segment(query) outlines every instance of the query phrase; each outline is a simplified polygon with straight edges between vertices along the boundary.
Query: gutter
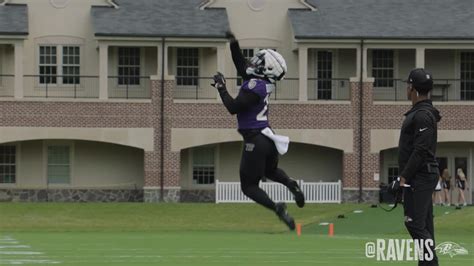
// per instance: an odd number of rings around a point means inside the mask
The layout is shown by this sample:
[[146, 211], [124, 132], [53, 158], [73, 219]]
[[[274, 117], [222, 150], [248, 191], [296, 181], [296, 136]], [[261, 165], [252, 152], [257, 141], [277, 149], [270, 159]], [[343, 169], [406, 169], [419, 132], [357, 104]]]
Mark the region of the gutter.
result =
[[225, 39], [225, 35], [216, 34], [204, 35], [181, 34], [157, 34], [129, 33], [102, 33], [98, 32], [100, 33], [94, 33], [95, 37], [130, 37], [137, 38], [135, 37], [148, 38], [161, 38], [165, 37], [176, 38], [190, 38], [209, 39], [215, 39], [213, 38], [221, 39]]
[[363, 56], [364, 39], [360, 39], [360, 66], [359, 89], [359, 141], [358, 146], [359, 144], [359, 198], [358, 200], [360, 204], [362, 201], [362, 192], [363, 170], [363, 74], [364, 70], [363, 69]]
[[306, 7], [311, 11], [316, 11], [318, 10], [316, 6], [314, 6], [307, 2], [307, 0], [300, 0], [300, 3]]
[[161, 89], [160, 110], [160, 164], [160, 202], [164, 202], [164, 117], [164, 80], [164, 72], [165, 62], [164, 58], [165, 56], [165, 37], [162, 38], [162, 42], [161, 75]]
[[207, 8], [215, 2], [215, 0], [206, 0], [208, 1], [204, 1], [200, 4], [199, 9], [202, 10], [206, 9]]
[[112, 7], [116, 9], [118, 9], [121, 7], [113, 0], [107, 0], [107, 3]]

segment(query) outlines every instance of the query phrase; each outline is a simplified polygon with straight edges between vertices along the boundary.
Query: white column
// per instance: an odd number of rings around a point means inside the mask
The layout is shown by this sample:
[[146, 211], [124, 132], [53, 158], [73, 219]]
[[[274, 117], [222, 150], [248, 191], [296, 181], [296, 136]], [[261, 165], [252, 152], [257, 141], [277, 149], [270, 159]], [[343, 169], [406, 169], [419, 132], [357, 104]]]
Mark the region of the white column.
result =
[[19, 41], [21, 42], [16, 42], [14, 46], [14, 54], [15, 60], [14, 58], [15, 63], [14, 68], [14, 96], [16, 99], [20, 99], [24, 97], [23, 80], [23, 41]]
[[157, 49], [157, 56], [156, 60], [157, 64], [157, 71], [156, 75], [159, 79], [163, 78], [161, 77], [162, 69], [162, 61], [161, 61], [163, 57], [162, 52], [162, 46], [161, 44], [156, 47]]
[[307, 101], [308, 99], [308, 48], [306, 47], [300, 47], [298, 50], [298, 56], [299, 68], [298, 66], [299, 74], [299, 101]]
[[108, 99], [108, 45], [106, 44], [99, 44], [99, 81], [100, 86], [99, 91], [99, 99], [103, 99], [104, 100]]
[[160, 45], [157, 46], [157, 75], [161, 80], [162, 76], [162, 60], [164, 60], [164, 76], [165, 80], [168, 75], [168, 51], [167, 53], [168, 48], [165, 44], [164, 54], [163, 56], [162, 46], [161, 42]]
[[425, 66], [425, 48], [416, 48], [416, 68], [424, 68]]
[[[227, 74], [225, 67], [226, 44], [222, 44], [224, 45], [219, 45], [217, 48], [217, 70], [225, 75]], [[217, 99], [220, 100], [220, 97], [218, 93], [217, 94]]]
[[368, 57], [368, 50], [367, 48], [363, 48], [362, 55], [363, 64], [362, 65], [362, 69], [363, 79], [366, 80], [367, 80], [368, 76], [368, 63], [367, 65]]
[[360, 78], [361, 70], [361, 49], [359, 46], [356, 50], [356, 74], [355, 78]]

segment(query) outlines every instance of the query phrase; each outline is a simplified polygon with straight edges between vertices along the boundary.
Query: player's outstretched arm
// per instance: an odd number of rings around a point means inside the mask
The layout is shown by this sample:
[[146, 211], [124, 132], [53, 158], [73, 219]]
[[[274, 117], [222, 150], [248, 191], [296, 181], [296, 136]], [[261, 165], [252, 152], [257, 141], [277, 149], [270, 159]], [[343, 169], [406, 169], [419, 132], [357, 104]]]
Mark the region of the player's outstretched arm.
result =
[[218, 72], [213, 78], [215, 83], [211, 84], [217, 89], [226, 109], [228, 110], [231, 115], [236, 114], [248, 110], [252, 105], [258, 104], [259, 100], [259, 96], [254, 93], [246, 91], [242, 91], [235, 99], [228, 93], [226, 86], [225, 79], [222, 73]]
[[226, 38], [230, 41], [230, 48], [232, 56], [233, 61], [239, 76], [241, 76], [244, 80], [248, 80], [251, 78], [247, 75], [246, 70], [247, 66], [247, 62], [241, 51], [241, 49], [239, 43], [232, 32], [227, 30], [226, 34]]

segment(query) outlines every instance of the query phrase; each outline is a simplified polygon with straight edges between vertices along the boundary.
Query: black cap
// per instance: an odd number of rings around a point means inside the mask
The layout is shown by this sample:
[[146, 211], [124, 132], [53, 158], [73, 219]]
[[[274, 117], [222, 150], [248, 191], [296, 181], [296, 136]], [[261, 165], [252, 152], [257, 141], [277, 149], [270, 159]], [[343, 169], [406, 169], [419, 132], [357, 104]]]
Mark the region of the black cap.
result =
[[411, 71], [408, 78], [407, 83], [410, 83], [417, 91], [422, 92], [429, 92], [433, 87], [433, 79], [431, 73], [422, 68], [416, 68]]

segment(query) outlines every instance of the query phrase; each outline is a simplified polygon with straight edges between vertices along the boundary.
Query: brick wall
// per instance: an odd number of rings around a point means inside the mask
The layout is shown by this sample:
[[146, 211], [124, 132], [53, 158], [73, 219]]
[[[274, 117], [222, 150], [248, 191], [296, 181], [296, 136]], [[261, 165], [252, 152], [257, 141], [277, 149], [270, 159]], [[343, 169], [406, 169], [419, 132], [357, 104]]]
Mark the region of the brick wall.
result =
[[[353, 153], [345, 153], [343, 157], [343, 187], [350, 188], [359, 188], [359, 82], [351, 82], [351, 104], [287, 104], [271, 103], [270, 108], [270, 119], [272, 127], [276, 128], [307, 129], [354, 129]], [[374, 180], [374, 174], [380, 171], [380, 155], [370, 153], [370, 129], [399, 129], [403, 120], [403, 114], [412, 107], [406, 104], [392, 105], [386, 105], [374, 104], [372, 91], [374, 85], [370, 82], [365, 82], [363, 86], [363, 101], [362, 166], [362, 188], [378, 188], [379, 182]], [[173, 103], [171, 99], [171, 91], [167, 91], [167, 104], [171, 105], [165, 109], [171, 111], [166, 113], [172, 127], [177, 128], [236, 128], [236, 119], [228, 114], [224, 106], [220, 103]], [[474, 106], [465, 106], [446, 105], [438, 107], [444, 117], [439, 126], [440, 129], [472, 129], [474, 124]], [[173, 154], [167, 159], [174, 161], [165, 163], [173, 166], [169, 169], [172, 179], [179, 178], [175, 171], [179, 171], [179, 155]], [[166, 144], [171, 140], [167, 137]]]
[[[144, 158], [145, 164], [145, 187], [160, 187], [160, 142], [161, 138], [160, 119], [161, 81], [152, 81], [151, 103], [123, 102], [53, 102], [31, 101], [0, 101], [0, 126], [31, 127], [56, 127], [151, 128], [155, 128], [155, 146], [153, 152], [145, 152]], [[351, 85], [352, 104], [291, 104], [273, 103], [270, 107], [271, 125], [276, 128], [309, 129], [354, 129], [354, 141], [353, 153], [346, 153], [343, 157], [343, 186], [347, 188], [355, 188], [359, 186], [359, 85], [355, 81]], [[230, 116], [221, 103], [173, 103], [174, 81], [165, 81], [164, 160], [164, 187], [180, 187], [180, 152], [171, 152], [171, 128], [236, 128], [236, 119]], [[373, 178], [373, 174], [379, 172], [379, 154], [370, 154], [370, 129], [399, 129], [403, 120], [403, 114], [411, 107], [407, 105], [388, 105], [372, 104], [372, 83], [364, 83], [363, 128], [363, 188], [375, 188], [379, 185]], [[474, 105], [437, 105], [443, 117], [438, 128], [454, 130], [474, 129]]]

